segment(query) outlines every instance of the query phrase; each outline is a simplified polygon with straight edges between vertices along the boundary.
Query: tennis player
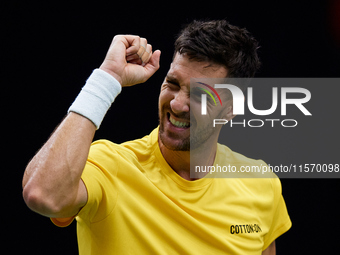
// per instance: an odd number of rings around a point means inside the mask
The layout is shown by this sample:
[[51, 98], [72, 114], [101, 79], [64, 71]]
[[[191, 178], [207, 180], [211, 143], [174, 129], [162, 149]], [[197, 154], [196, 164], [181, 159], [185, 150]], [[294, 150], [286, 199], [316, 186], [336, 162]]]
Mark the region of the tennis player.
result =
[[[224, 20], [211, 21], [194, 21], [183, 29], [176, 41], [173, 61], [160, 89], [159, 104], [159, 125], [148, 135], [140, 139], [119, 144], [106, 140], [92, 141], [95, 133], [114, 100], [124, 87], [146, 82], [158, 70], [161, 51], [153, 51], [146, 39], [132, 35], [116, 35], [100, 68], [94, 70], [69, 110], [67, 115], [45, 144], [28, 164], [23, 179], [23, 197], [29, 208], [42, 215], [49, 217], [57, 226], [66, 227], [76, 218], [79, 250], [80, 254], [225, 254], [275, 254], [275, 240], [292, 226], [281, 191], [281, 184], [279, 178], [211, 178], [205, 173], [196, 178], [190, 178], [190, 149], [195, 149], [202, 166], [237, 164], [247, 166], [266, 164], [260, 160], [254, 160], [232, 151], [227, 146], [218, 144], [216, 135], [209, 133], [201, 119], [190, 117], [190, 107], [197, 107], [199, 102], [190, 104], [190, 78], [253, 77], [260, 64], [257, 54], [258, 42], [245, 30], [232, 25]], [[234, 117], [231, 100], [215, 114], [229, 120]], [[190, 135], [196, 137], [195, 148], [190, 148]], [[141, 114], [140, 109], [136, 109], [136, 114]]]

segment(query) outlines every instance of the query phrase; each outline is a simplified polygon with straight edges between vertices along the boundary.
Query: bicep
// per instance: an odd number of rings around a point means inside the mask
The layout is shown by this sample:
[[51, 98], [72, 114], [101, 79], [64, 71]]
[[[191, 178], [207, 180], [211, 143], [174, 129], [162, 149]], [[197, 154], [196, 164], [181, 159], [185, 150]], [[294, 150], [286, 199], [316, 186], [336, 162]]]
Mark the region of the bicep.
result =
[[71, 221], [87, 203], [88, 196], [86, 187], [81, 178], [79, 181], [78, 191], [74, 201], [72, 205], [71, 205], [64, 211], [60, 212], [60, 215], [56, 215], [56, 217], [52, 217], [58, 222], [63, 223]]
[[262, 253], [262, 255], [276, 255], [276, 250], [275, 239]]
[[82, 207], [86, 205], [88, 199], [88, 195], [86, 187], [82, 179], [80, 179], [79, 183], [77, 196], [75, 201], [75, 205], [74, 207], [76, 214], [79, 212]]

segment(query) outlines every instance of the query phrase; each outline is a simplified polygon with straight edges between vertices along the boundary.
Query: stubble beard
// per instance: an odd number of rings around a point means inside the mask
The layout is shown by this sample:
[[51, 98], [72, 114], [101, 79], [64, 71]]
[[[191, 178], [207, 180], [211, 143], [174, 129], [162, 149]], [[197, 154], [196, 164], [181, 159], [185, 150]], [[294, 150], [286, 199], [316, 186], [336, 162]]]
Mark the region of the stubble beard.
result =
[[[171, 144], [167, 140], [167, 132], [165, 131], [164, 122], [167, 121], [166, 111], [161, 112], [159, 110], [159, 136], [162, 143], [167, 149], [174, 151], [188, 151], [197, 149], [204, 145], [205, 142], [212, 136], [215, 131], [211, 126], [211, 123], [207, 123], [202, 127], [198, 127], [196, 121], [191, 121], [193, 125], [191, 125], [190, 129], [190, 135], [184, 139], [180, 137], [175, 134], [171, 135], [170, 139], [175, 139], [179, 142]], [[192, 130], [194, 126], [196, 130]]]

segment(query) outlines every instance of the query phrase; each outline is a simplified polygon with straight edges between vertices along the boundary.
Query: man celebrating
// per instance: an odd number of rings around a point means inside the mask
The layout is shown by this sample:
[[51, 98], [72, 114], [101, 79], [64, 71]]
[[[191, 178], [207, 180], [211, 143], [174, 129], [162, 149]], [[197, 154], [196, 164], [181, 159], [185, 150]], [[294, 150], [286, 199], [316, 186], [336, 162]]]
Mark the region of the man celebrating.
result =
[[[102, 65], [93, 72], [70, 108], [68, 114], [46, 143], [27, 166], [23, 179], [23, 196], [26, 203], [32, 210], [48, 217], [58, 226], [67, 226], [76, 218], [78, 241], [80, 254], [275, 254], [275, 239], [292, 227], [281, 192], [281, 185], [278, 178], [209, 178], [203, 175], [192, 179], [190, 175], [190, 149], [206, 153], [200, 159], [201, 165], [229, 164], [258, 165], [264, 162], [247, 158], [217, 143], [218, 135], [207, 134], [202, 127], [203, 123], [197, 118], [190, 117], [190, 107], [197, 107], [190, 102], [190, 78], [252, 77], [258, 68], [257, 41], [245, 30], [231, 25], [224, 20], [204, 22], [195, 21], [184, 28], [175, 43], [175, 53], [170, 69], [162, 85], [159, 100], [159, 127], [143, 138], [118, 145], [104, 139], [92, 143], [94, 134], [114, 100], [123, 87], [143, 83], [159, 69], [160, 50], [153, 51], [146, 39], [130, 35], [115, 36]], [[229, 120], [233, 118], [232, 99], [218, 111], [219, 116]], [[200, 138], [196, 148], [190, 148], [190, 133]]]

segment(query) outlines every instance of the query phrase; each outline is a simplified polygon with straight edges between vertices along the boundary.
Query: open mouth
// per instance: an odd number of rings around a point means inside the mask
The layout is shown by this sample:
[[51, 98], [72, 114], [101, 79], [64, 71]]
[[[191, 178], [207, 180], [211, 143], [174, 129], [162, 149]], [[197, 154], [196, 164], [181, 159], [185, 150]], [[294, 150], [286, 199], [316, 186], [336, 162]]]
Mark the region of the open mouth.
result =
[[189, 128], [190, 126], [190, 122], [187, 122], [179, 121], [173, 118], [170, 114], [171, 113], [167, 113], [169, 121], [170, 121], [170, 123], [176, 127], [181, 128]]

